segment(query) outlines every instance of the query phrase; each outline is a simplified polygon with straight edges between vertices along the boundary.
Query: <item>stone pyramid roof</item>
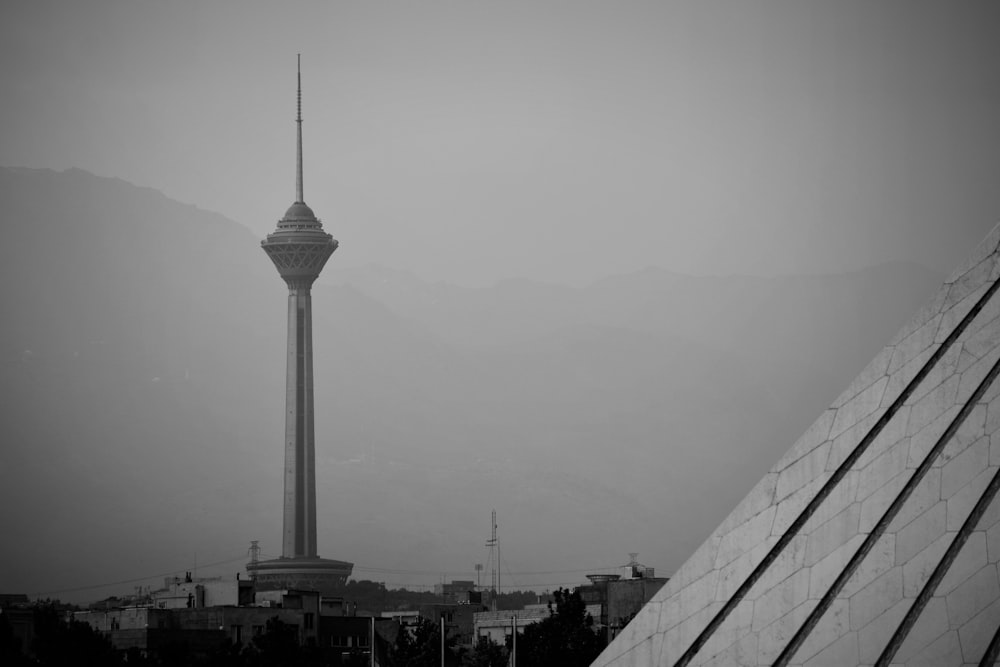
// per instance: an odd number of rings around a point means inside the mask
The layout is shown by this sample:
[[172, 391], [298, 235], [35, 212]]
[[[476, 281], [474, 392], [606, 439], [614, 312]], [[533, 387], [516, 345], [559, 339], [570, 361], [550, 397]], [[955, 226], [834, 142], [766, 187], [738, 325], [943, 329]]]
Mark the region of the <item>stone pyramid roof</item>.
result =
[[802, 665], [993, 665], [1000, 650], [1000, 498], [1000, 381], [1000, 319], [999, 225], [916, 315], [791, 448], [598, 658], [594, 665]]

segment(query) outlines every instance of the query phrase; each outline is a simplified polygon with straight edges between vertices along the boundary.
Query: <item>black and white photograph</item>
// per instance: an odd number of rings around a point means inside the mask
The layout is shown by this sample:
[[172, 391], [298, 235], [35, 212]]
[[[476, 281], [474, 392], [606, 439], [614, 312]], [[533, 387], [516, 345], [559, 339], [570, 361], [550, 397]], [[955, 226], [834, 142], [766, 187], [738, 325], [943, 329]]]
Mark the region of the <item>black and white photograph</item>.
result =
[[1000, 665], [1000, 183], [1000, 2], [981, 0], [3, 0], [0, 24], [0, 665], [507, 667], [800, 667]]

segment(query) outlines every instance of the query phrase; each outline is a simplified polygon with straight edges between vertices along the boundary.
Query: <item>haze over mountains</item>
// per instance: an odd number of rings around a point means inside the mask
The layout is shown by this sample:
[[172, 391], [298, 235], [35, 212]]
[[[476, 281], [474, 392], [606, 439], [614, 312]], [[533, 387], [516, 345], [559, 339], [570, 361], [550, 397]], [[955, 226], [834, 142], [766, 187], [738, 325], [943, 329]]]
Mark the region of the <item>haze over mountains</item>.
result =
[[[356, 562], [355, 576], [399, 584], [432, 583], [442, 576], [473, 578], [472, 564], [483, 561], [491, 508], [499, 511], [503, 585], [550, 586], [578, 583], [586, 571], [623, 564], [630, 550], [668, 576], [934, 290], [943, 277], [914, 263], [892, 263], [849, 274], [771, 278], [683, 276], [653, 267], [575, 288], [516, 279], [478, 290], [431, 282], [383, 267], [338, 271], [337, 257], [352, 250], [334, 212], [317, 211], [341, 245], [314, 289], [314, 314], [319, 550], [323, 556]], [[0, 520], [12, 538], [0, 553], [0, 591], [59, 592], [63, 599], [93, 599], [105, 589], [65, 590], [189, 569], [235, 573], [251, 538], [260, 540], [266, 557], [279, 552], [286, 288], [246, 227], [149, 190], [82, 172], [0, 168], [4, 240], [0, 247], [0, 346], [3, 446], [0, 450]], [[288, 201], [261, 215], [276, 218]]]

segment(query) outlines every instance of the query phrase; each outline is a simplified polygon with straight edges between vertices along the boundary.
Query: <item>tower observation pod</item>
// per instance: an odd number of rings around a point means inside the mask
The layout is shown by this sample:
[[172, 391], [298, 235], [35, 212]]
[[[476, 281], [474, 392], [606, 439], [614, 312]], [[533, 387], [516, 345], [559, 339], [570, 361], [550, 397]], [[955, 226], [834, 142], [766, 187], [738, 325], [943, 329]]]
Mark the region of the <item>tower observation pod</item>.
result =
[[329, 591], [345, 581], [352, 571], [353, 563], [320, 558], [317, 553], [312, 321], [311, 287], [339, 243], [323, 230], [321, 222], [304, 200], [301, 97], [301, 67], [298, 67], [297, 110], [296, 199], [279, 221], [275, 230], [261, 244], [288, 287], [285, 424], [284, 441], [284, 497], [282, 554], [280, 558], [258, 562], [247, 568], [256, 580], [258, 590], [297, 589]]

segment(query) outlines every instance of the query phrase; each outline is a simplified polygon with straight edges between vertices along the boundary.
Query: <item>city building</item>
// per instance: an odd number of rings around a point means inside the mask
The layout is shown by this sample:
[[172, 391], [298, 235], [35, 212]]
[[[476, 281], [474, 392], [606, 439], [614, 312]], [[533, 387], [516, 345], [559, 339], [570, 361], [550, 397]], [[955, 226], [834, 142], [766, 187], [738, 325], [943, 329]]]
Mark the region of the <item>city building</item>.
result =
[[995, 381], [1000, 372], [1000, 229], [999, 225], [791, 448], [607, 647], [594, 664], [599, 666], [792, 665], [994, 665], [1000, 652], [1000, 499], [1000, 384]]
[[470, 598], [470, 593], [475, 593], [477, 588], [474, 581], [468, 580], [454, 580], [447, 583], [438, 583], [434, 585], [434, 593], [441, 597], [441, 602], [446, 603], [456, 603], [467, 602], [475, 597], [473, 594]]
[[535, 605], [525, 605], [524, 609], [516, 610], [486, 611], [473, 613], [473, 635], [476, 641], [485, 637], [502, 646], [508, 641], [516, 627], [517, 634], [522, 634], [526, 626], [539, 622], [552, 614], [547, 604], [537, 604]]
[[254, 589], [251, 581], [237, 577], [233, 578], [193, 578], [189, 572], [183, 577], [169, 577], [164, 580], [164, 588], [149, 593], [153, 607], [161, 609], [200, 608], [218, 606], [239, 606], [252, 604], [254, 597]]
[[298, 68], [297, 119], [296, 199], [261, 245], [288, 286], [286, 400], [283, 533], [281, 558], [264, 561], [253, 561], [247, 568], [258, 590], [299, 588], [330, 593], [345, 582], [352, 572], [353, 563], [321, 558], [317, 554], [316, 533], [315, 457], [312, 315], [311, 286], [339, 244], [323, 228], [320, 221], [304, 200], [303, 185], [301, 72]]

